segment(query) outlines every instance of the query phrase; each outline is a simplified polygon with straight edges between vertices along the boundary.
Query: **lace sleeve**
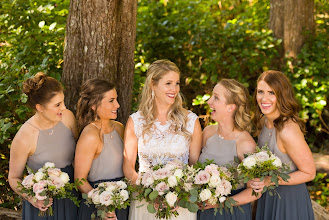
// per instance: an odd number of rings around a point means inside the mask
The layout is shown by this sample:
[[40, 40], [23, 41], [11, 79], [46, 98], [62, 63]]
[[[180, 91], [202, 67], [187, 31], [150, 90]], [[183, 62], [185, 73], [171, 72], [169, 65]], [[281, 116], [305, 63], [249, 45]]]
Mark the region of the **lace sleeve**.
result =
[[193, 134], [195, 122], [198, 118], [198, 116], [194, 113], [191, 111], [190, 110], [188, 116], [187, 114], [188, 119], [186, 128], [188, 132], [191, 132], [189, 133]]

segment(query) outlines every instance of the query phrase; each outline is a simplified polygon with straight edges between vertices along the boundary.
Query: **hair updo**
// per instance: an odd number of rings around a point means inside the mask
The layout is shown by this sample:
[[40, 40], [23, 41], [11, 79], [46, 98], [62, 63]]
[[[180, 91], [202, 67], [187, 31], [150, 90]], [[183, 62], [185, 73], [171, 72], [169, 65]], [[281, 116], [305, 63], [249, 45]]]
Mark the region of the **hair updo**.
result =
[[28, 79], [23, 82], [23, 93], [25, 93], [28, 97], [28, 103], [30, 107], [34, 110], [36, 110], [36, 105], [39, 104], [44, 105], [48, 103], [54, 96], [61, 92], [63, 92], [63, 87], [60, 82], [59, 82], [55, 79], [52, 77], [47, 76], [46, 74], [42, 72], [38, 72], [33, 78]]

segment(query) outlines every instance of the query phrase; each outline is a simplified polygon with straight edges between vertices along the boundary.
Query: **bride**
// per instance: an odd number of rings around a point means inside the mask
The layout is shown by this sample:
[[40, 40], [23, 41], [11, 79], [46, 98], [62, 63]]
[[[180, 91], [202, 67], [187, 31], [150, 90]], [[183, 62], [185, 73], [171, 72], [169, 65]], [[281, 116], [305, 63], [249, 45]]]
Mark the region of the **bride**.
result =
[[[195, 164], [198, 160], [201, 148], [201, 127], [197, 115], [190, 111], [188, 111], [182, 107], [182, 98], [179, 92], [180, 74], [178, 67], [172, 62], [168, 60], [158, 60], [150, 65], [147, 72], [147, 76], [141, 96], [139, 111], [131, 115], [127, 122], [124, 141], [124, 155], [123, 170], [126, 177], [135, 184], [138, 174], [135, 170], [137, 155], [139, 160], [139, 172], [146, 172], [151, 167], [159, 163], [165, 164], [175, 159], [181, 160], [186, 164]], [[146, 202], [133, 201], [130, 208], [129, 215], [129, 220], [154, 220], [154, 214], [149, 213], [146, 205], [140, 206]], [[177, 208], [179, 216], [170, 219], [183, 219], [192, 220], [196, 219], [196, 213], [190, 213], [187, 209]]]

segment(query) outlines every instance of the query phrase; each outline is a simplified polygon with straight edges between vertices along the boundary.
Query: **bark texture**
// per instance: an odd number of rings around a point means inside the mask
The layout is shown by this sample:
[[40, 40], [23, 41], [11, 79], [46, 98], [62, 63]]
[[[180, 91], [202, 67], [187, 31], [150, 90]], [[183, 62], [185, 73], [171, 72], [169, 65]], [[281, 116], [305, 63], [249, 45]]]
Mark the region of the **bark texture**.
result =
[[270, 27], [273, 31], [275, 37], [283, 40], [283, 52], [288, 54], [289, 57], [296, 57], [300, 51], [307, 38], [307, 33], [312, 33], [314, 29], [314, 0], [271, 0], [270, 5], [270, 21], [269, 23]]
[[136, 30], [137, 1], [133, 0], [71, 0], [67, 22], [66, 39], [64, 51], [64, 64], [62, 80], [66, 88], [65, 93], [65, 99], [68, 108], [74, 112], [76, 111], [76, 105], [82, 83], [89, 79], [96, 78], [105, 79], [110, 81], [116, 85], [120, 107], [118, 114], [118, 120], [125, 124], [129, 116], [131, 107], [132, 92], [134, 69], [134, 54]]

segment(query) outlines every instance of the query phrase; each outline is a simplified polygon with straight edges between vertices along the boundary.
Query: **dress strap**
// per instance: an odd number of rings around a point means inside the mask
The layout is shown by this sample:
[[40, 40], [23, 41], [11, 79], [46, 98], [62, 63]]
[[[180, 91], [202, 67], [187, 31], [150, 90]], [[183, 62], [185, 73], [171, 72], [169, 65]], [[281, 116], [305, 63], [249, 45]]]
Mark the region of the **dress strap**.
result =
[[42, 129], [40, 129], [28, 121], [25, 122], [29, 124], [38, 130], [40, 131]]
[[234, 140], [236, 141], [242, 134], [244, 132], [241, 132]]
[[98, 129], [101, 130], [96, 124], [92, 123], [89, 123], [94, 126]]

